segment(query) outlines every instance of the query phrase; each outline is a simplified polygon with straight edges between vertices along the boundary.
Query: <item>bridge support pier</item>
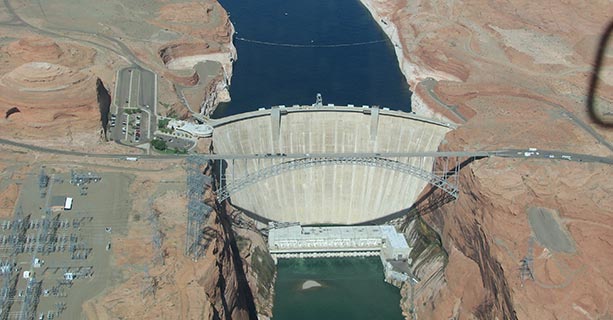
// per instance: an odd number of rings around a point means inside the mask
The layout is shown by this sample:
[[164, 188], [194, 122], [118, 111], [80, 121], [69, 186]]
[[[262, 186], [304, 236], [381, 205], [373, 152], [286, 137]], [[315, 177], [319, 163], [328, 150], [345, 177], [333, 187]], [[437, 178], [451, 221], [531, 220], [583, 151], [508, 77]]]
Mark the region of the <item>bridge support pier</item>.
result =
[[273, 150], [269, 151], [272, 153], [276, 153], [276, 149], [280, 151], [280, 142], [279, 144], [280, 137], [281, 115], [281, 111], [279, 107], [272, 107], [271, 110], [271, 127], [272, 133], [271, 135], [273, 140], [272, 142]]
[[379, 107], [377, 106], [372, 106], [371, 109], [370, 133], [370, 138], [372, 143], [375, 143], [377, 138], [378, 127], [379, 119]]

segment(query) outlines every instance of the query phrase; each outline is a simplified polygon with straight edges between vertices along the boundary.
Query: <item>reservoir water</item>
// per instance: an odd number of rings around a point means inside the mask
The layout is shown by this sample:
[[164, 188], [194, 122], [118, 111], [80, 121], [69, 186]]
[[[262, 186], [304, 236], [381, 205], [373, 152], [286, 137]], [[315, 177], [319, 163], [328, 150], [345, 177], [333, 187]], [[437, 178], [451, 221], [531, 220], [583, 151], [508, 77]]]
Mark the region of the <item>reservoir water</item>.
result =
[[[377, 105], [410, 112], [411, 93], [398, 65], [393, 46], [365, 8], [358, 0], [220, 0], [236, 29], [235, 43], [239, 59], [235, 62], [230, 91], [232, 101], [219, 106], [212, 117], [217, 118], [277, 105], [313, 104], [317, 93], [322, 93], [325, 104]], [[378, 258], [349, 258], [345, 259], [309, 259], [279, 260], [273, 314], [275, 320], [298, 319], [403, 319], [399, 305], [401, 296], [398, 289], [384, 282], [382, 265]], [[321, 283], [321, 287], [302, 290], [302, 285], [307, 279]]]
[[[273, 310], [273, 319], [278, 320], [293, 319], [291, 320], [313, 319], [324, 320], [331, 319], [373, 320], [377, 319], [394, 320], [404, 319], [399, 305], [400, 298], [399, 289], [384, 282], [383, 277], [383, 267], [378, 257], [370, 258], [314, 259], [280, 259], [278, 265], [278, 274], [275, 287], [275, 298]], [[301, 285], [308, 280], [314, 280], [322, 286], [303, 290]]]
[[[230, 87], [231, 102], [219, 106], [213, 117], [221, 117], [277, 105], [313, 104], [317, 93], [322, 93], [324, 103], [385, 106], [392, 109], [410, 111], [410, 91], [406, 81], [398, 66], [393, 46], [367, 10], [358, 0], [263, 0], [220, 0], [221, 4], [228, 12], [237, 32], [234, 42], [238, 52]], [[356, 45], [335, 47], [331, 45], [369, 42]], [[268, 42], [264, 44], [250, 41]]]

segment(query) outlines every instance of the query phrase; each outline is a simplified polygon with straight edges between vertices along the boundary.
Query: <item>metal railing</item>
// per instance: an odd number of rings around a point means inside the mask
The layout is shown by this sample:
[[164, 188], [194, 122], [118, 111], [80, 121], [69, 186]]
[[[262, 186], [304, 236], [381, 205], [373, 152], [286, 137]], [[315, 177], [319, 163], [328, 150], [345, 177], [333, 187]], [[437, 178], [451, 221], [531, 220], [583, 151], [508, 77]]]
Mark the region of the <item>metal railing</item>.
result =
[[442, 190], [456, 199], [459, 193], [457, 185], [450, 182], [446, 176], [439, 176], [431, 172], [409, 164], [384, 158], [376, 157], [311, 157], [284, 162], [270, 166], [237, 178], [233, 177], [229, 182], [227, 179], [217, 192], [217, 200], [221, 202], [231, 197], [231, 195], [245, 188], [258, 182], [290, 171], [310, 168], [318, 166], [355, 165], [373, 167], [391, 170], [415, 176]]

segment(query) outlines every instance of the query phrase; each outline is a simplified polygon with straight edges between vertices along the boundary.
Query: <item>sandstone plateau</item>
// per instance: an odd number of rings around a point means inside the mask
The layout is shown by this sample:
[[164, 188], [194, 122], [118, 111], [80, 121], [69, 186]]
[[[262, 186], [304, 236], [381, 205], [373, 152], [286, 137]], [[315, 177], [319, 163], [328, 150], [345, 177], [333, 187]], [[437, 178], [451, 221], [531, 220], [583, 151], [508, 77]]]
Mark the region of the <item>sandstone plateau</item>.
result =
[[[64, 149], [108, 151], [123, 149], [127, 153], [132, 152], [120, 146], [106, 144], [102, 130], [101, 111], [97, 97], [100, 89], [114, 94], [117, 72], [120, 68], [136, 64], [158, 73], [158, 113], [174, 113], [187, 117], [192, 111], [197, 113], [206, 102], [208, 110], [219, 101], [230, 99], [225, 91], [232, 72], [232, 62], [236, 56], [231, 40], [232, 26], [225, 11], [216, 1], [155, 1], [143, 3], [116, 1], [81, 1], [77, 5], [69, 1], [48, 1], [12, 0], [5, 3], [0, 14], [0, 32], [13, 35], [0, 40], [0, 110], [2, 114], [0, 133], [3, 137], [27, 143]], [[220, 65], [215, 74], [200, 74], [195, 68], [196, 63], [210, 61]], [[191, 89], [199, 93], [191, 101], [193, 108], [184, 102], [182, 91]], [[97, 79], [101, 80], [101, 86], [97, 86]]]
[[[440, 150], [492, 150], [506, 148], [537, 148], [592, 154], [612, 157], [613, 129], [593, 123], [586, 106], [586, 96], [600, 35], [605, 31], [612, 8], [610, 1], [566, 1], [557, 3], [514, 0], [505, 2], [478, 1], [414, 1], [362, 0], [394, 44], [400, 65], [413, 91], [413, 108], [417, 112], [448, 119], [461, 125], [458, 129], [449, 133]], [[609, 197], [613, 193], [612, 168], [606, 165], [543, 161], [489, 159], [476, 161], [461, 171], [461, 193], [459, 200], [444, 205], [432, 203], [423, 207], [421, 215], [440, 235], [448, 260], [442, 275], [422, 270], [422, 276], [436, 276], [417, 286], [414, 304], [419, 319], [610, 319], [613, 314], [613, 285], [611, 281], [613, 254], [613, 203]], [[534, 245], [534, 281], [528, 280], [522, 286], [519, 270], [533, 236], [527, 213], [532, 207], [544, 207], [557, 213], [559, 220], [574, 242], [575, 250], [571, 252], [555, 252], [536, 241]], [[610, 106], [613, 99], [613, 84], [609, 75], [613, 67], [610, 51], [606, 57], [597, 99]], [[411, 318], [409, 303], [403, 303], [407, 318]], [[403, 295], [410, 296], [410, 290], [403, 287]]]
[[[455, 203], [428, 198], [418, 206], [421, 221], [440, 234], [440, 246], [425, 253], [438, 257], [421, 263], [415, 270], [421, 280], [412, 298], [409, 286], [402, 287], [402, 305], [407, 318], [412, 318], [411, 305], [420, 319], [610, 319], [612, 314], [613, 208], [610, 166], [560, 161], [489, 159], [475, 161], [461, 171], [461, 196]], [[562, 1], [558, 3], [518, 0], [506, 1], [362, 0], [394, 44], [400, 66], [414, 92], [412, 106], [417, 113], [444, 118], [461, 126], [446, 136], [440, 150], [470, 150], [531, 147], [612, 156], [613, 130], [594, 124], [585, 106], [587, 87], [598, 43], [611, 12], [611, 1]], [[127, 152], [125, 147], [101, 141], [96, 85], [99, 79], [112, 94], [117, 69], [134, 64], [145, 66], [160, 75], [160, 113], [171, 112], [185, 116], [201, 107], [207, 113], [227, 97], [227, 86], [236, 54], [231, 42], [232, 26], [224, 9], [215, 1], [80, 1], [77, 7], [70, 1], [8, 0], [0, 14], [0, 31], [9, 36], [0, 40], [0, 135], [4, 138], [56, 148], [101, 152]], [[206, 190], [204, 198], [215, 210], [207, 220], [209, 241], [205, 257], [195, 262], [183, 255], [186, 197], [179, 192], [167, 191], [162, 183], [174, 180], [185, 181], [184, 163], [121, 163], [117, 160], [89, 159], [34, 152], [2, 144], [0, 155], [0, 216], [8, 219], [21, 189], [18, 182], [43, 163], [85, 165], [135, 174], [130, 193], [133, 200], [127, 234], [113, 236], [114, 285], [83, 305], [84, 314], [91, 319], [141, 318], [238, 319], [270, 317], [274, 275], [264, 241], [245, 218], [228, 206], [215, 204], [211, 188]], [[551, 212], [571, 240], [572, 250], [557, 251], [538, 241], [527, 215], [536, 207]], [[601, 104], [612, 104], [611, 56], [608, 52], [598, 97]], [[520, 280], [520, 262], [530, 249], [534, 254], [534, 280]], [[202, 77], [195, 66], [210, 59], [220, 64], [214, 77]], [[185, 87], [203, 92], [186, 94], [192, 109], [181, 101]], [[152, 238], [159, 234], [164, 240], [160, 247], [154, 247]], [[200, 150], [210, 150], [207, 143]]]
[[[197, 91], [188, 97], [196, 112], [201, 105], [209, 112], [220, 100], [227, 99], [227, 86], [236, 54], [231, 42], [232, 26], [225, 11], [216, 1], [118, 1], [52, 1], [11, 0], [4, 3], [0, 12], [0, 32], [8, 37], [0, 39], [0, 134], [3, 139], [54, 149], [73, 150], [95, 153], [135, 153], [140, 151], [105, 141], [102, 133], [101, 114], [107, 112], [99, 104], [100, 94], [114, 96], [117, 70], [136, 64], [153, 71], [158, 75], [158, 114], [172, 113], [187, 117], [194, 111], [182, 100], [183, 90]], [[92, 319], [144, 318], [241, 319], [270, 316], [274, 270], [268, 263], [270, 259], [261, 238], [249, 230], [237, 231], [241, 246], [237, 247], [234, 233], [224, 207], [215, 205], [210, 188], [206, 194], [207, 200], [215, 209], [206, 223], [209, 243], [204, 259], [194, 261], [184, 255], [186, 202], [184, 193], [166, 190], [161, 180], [186, 179], [180, 159], [169, 163], [139, 163], [131, 168], [125, 161], [83, 158], [51, 153], [42, 153], [2, 144], [0, 148], [0, 216], [10, 220], [21, 191], [21, 180], [41, 164], [87, 166], [89, 170], [107, 169], [135, 173], [130, 191], [132, 206], [129, 211], [128, 233], [114, 236], [112, 262], [114, 273], [103, 292], [82, 305], [83, 316]], [[206, 61], [216, 66], [213, 74], [201, 73], [195, 65]], [[153, 247], [151, 238], [163, 239], [160, 247]]]

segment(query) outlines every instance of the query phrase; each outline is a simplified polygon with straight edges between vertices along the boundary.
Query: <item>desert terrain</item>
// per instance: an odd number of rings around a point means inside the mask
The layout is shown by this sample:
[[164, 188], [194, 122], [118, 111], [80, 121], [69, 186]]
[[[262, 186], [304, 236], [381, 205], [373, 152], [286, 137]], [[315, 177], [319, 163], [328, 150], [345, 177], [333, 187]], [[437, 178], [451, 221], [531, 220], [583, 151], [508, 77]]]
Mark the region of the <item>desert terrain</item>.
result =
[[[556, 3], [527, 1], [491, 2], [475, 0], [467, 2], [362, 0], [394, 44], [400, 66], [414, 92], [413, 103], [414, 111], [447, 119], [461, 126], [448, 134], [441, 150], [485, 150], [525, 147], [583, 153], [612, 157], [613, 128], [601, 125], [591, 118], [586, 104], [589, 85], [601, 35], [606, 30], [612, 7], [609, 1], [571, 1]], [[538, 161], [487, 159], [473, 163], [461, 173], [462, 194], [458, 201], [428, 208], [421, 215], [439, 232], [449, 260], [442, 279], [421, 285], [415, 298], [415, 311], [420, 319], [464, 318], [497, 319], [610, 319], [613, 314], [613, 285], [610, 281], [613, 237], [611, 238], [613, 205], [609, 196], [613, 191], [613, 184], [608, 178], [613, 172], [609, 165]], [[601, 108], [610, 109], [613, 102], [612, 50], [610, 46], [605, 52], [596, 98]], [[544, 208], [548, 220], [546, 228], [532, 220], [534, 208]], [[533, 257], [532, 278], [522, 279], [522, 258]], [[552, 244], [553, 238], [572, 243], [565, 251]], [[407, 318], [412, 318], [408, 302], [404, 306]], [[408, 288], [403, 288], [403, 295], [410, 295]]]
[[[185, 159], [142, 159], [137, 162], [130, 162], [118, 157], [87, 158], [34, 151], [18, 147], [2, 145], [0, 149], [0, 219], [3, 225], [2, 238], [11, 237], [18, 212], [32, 221], [26, 232], [27, 237], [37, 237], [38, 220], [45, 219], [44, 206], [46, 197], [39, 193], [39, 178], [42, 167], [49, 178], [49, 184], [44, 190], [49, 197], [61, 195], [74, 197], [73, 209], [55, 213], [59, 220], [68, 222], [57, 229], [57, 239], [78, 236], [80, 245], [86, 246], [89, 257], [76, 259], [63, 257], [73, 249], [51, 249], [47, 253], [34, 254], [27, 250], [38, 242], [28, 240], [23, 253], [9, 254], [13, 247], [7, 244], [0, 246], [4, 259], [13, 258], [27, 271], [33, 255], [45, 260], [44, 265], [33, 269], [38, 281], [42, 280], [41, 293], [34, 307], [38, 313], [59, 318], [115, 319], [128, 318], [166, 319], [170, 318], [211, 319], [227, 318], [238, 319], [254, 318], [258, 314], [263, 318], [271, 316], [270, 304], [274, 274], [272, 259], [266, 254], [265, 244], [230, 207], [217, 207], [210, 187], [202, 187], [202, 200], [213, 208], [202, 224], [206, 227], [202, 253], [198, 259], [185, 254], [187, 219], [187, 172]], [[79, 195], [78, 187], [69, 182], [73, 170], [101, 176], [101, 181], [88, 184], [86, 194]], [[74, 279], [69, 286], [54, 286], [62, 277], [61, 270], [86, 270], [92, 273]], [[21, 299], [16, 299], [7, 312], [18, 315], [23, 312]], [[25, 292], [26, 280], [20, 280], [14, 292], [21, 295]], [[199, 174], [210, 174], [206, 165], [200, 167]], [[231, 224], [239, 227], [231, 232]], [[73, 224], [80, 220], [78, 228]]]
[[[238, 319], [270, 317], [274, 272], [263, 238], [252, 228], [251, 221], [228, 206], [216, 204], [211, 185], [203, 189], [202, 201], [214, 209], [206, 218], [206, 251], [197, 260], [185, 255], [187, 170], [184, 159], [141, 159], [135, 163], [118, 156], [96, 157], [54, 152], [60, 149], [93, 153], [140, 154], [138, 150], [105, 141], [100, 95], [116, 95], [118, 69], [136, 65], [158, 74], [157, 114], [187, 117], [194, 113], [210, 113], [218, 102], [229, 99], [227, 90], [236, 54], [230, 39], [233, 31], [226, 12], [216, 1], [80, 1], [78, 6], [68, 1], [5, 0], [0, 10], [0, 31], [7, 36], [0, 39], [0, 135], [6, 139], [49, 148], [45, 151], [6, 144], [0, 146], [0, 220], [12, 220], [26, 184], [32, 189], [41, 166], [67, 177], [72, 169], [90, 171], [125, 181], [115, 200], [121, 200], [123, 210], [92, 229], [96, 273], [109, 276], [104, 283], [93, 281], [85, 296], [68, 300], [67, 314], [94, 319], [141, 318]], [[460, 125], [446, 136], [440, 150], [488, 150], [531, 147], [612, 157], [613, 129], [595, 123], [586, 107], [588, 87], [600, 37], [610, 19], [611, 5], [608, 1], [550, 3], [519, 0], [501, 3], [478, 0], [463, 2], [424, 0], [362, 0], [394, 45], [401, 68], [413, 92], [413, 111]], [[440, 273], [426, 267], [418, 273], [422, 280], [412, 295], [409, 285], [402, 288], [405, 317], [424, 319], [610, 319], [613, 314], [612, 247], [613, 186], [611, 165], [574, 162], [491, 158], [476, 161], [461, 171], [461, 195], [457, 202], [427, 205], [420, 215], [439, 235], [446, 258]], [[606, 50], [597, 101], [604, 110], [610, 110], [613, 101], [612, 50]], [[210, 151], [210, 140], [199, 141], [198, 151]], [[43, 306], [53, 308], [53, 299], [43, 296]], [[31, 207], [29, 213], [40, 217], [42, 208]], [[113, 223], [117, 232], [109, 233], [103, 229]], [[210, 175], [210, 168], [203, 164], [200, 170]]]
[[[265, 250], [261, 238], [253, 237], [248, 229], [242, 232], [240, 248], [230, 246], [235, 242], [227, 216], [220, 217], [210, 189], [201, 197], [214, 207], [207, 219], [207, 245], [199, 260], [185, 255], [186, 211], [186, 172], [184, 158], [130, 162], [123, 156], [84, 157], [84, 153], [138, 155], [142, 151], [109, 141], [105, 131], [109, 106], [103, 100], [118, 95], [120, 69], [134, 66], [155, 72], [155, 98], [147, 97], [158, 104], [152, 108], [160, 116], [187, 118], [193, 113], [210, 112], [219, 101], [228, 99], [227, 90], [236, 53], [231, 41], [232, 27], [226, 13], [216, 1], [79, 1], [36, 1], [6, 0], [0, 7], [0, 30], [6, 37], [0, 38], [0, 134], [4, 142], [0, 147], [0, 217], [4, 223], [3, 240], [14, 239], [11, 232], [22, 226], [20, 218], [23, 214], [33, 222], [23, 226], [28, 245], [22, 248], [4, 244], [3, 266], [15, 258], [18, 264], [28, 265], [41, 245], [29, 241], [40, 238], [39, 223], [49, 217], [44, 208], [50, 201], [37, 190], [42, 167], [49, 175], [48, 196], [74, 196], [76, 210], [62, 212], [59, 217], [81, 221], [82, 215], [95, 214], [84, 225], [63, 223], [58, 235], [48, 236], [49, 242], [70, 239], [72, 255], [81, 254], [81, 246], [89, 256], [78, 255], [78, 262], [64, 257], [66, 247], [54, 247], [53, 251], [42, 253], [46, 266], [35, 271], [34, 291], [26, 290], [26, 280], [12, 281], [21, 277], [21, 266], [6, 274], [2, 286], [16, 283], [17, 289], [11, 293], [36, 298], [2, 300], [13, 304], [2, 312], [27, 316], [37, 310], [46, 317], [104, 319], [131, 318], [163, 319], [174, 318], [206, 319], [225, 318], [253, 318], [257, 312], [270, 317], [270, 309], [256, 310], [254, 298], [262, 305], [270, 304], [273, 269], [268, 265], [262, 266]], [[79, 194], [75, 185], [68, 183], [73, 169], [102, 176], [102, 181], [87, 187], [89, 195]], [[76, 280], [61, 279], [62, 271], [80, 270]], [[210, 140], [200, 140], [196, 149], [208, 152]], [[251, 268], [251, 257], [257, 257], [256, 267]], [[257, 278], [269, 274], [265, 283]], [[57, 288], [52, 286], [56, 281], [63, 284]], [[266, 272], [254, 271], [266, 267]]]
[[[229, 97], [224, 93], [232, 72], [232, 63], [236, 55], [231, 40], [232, 27], [224, 10], [216, 1], [139, 1], [127, 3], [120, 1], [81, 1], [77, 5], [69, 1], [51, 1], [7, 0], [0, 11], [0, 32], [11, 36], [0, 39], [0, 110], [2, 115], [0, 133], [4, 137], [39, 145], [52, 146], [57, 148], [129, 153], [128, 149], [105, 143], [104, 131], [107, 108], [99, 99], [102, 94], [115, 95], [118, 69], [136, 65], [158, 74], [158, 114], [188, 117], [191, 112], [200, 112]], [[212, 66], [208, 68], [195, 68], [196, 64], [206, 62]], [[183, 97], [183, 89], [190, 90], [189, 99]]]

